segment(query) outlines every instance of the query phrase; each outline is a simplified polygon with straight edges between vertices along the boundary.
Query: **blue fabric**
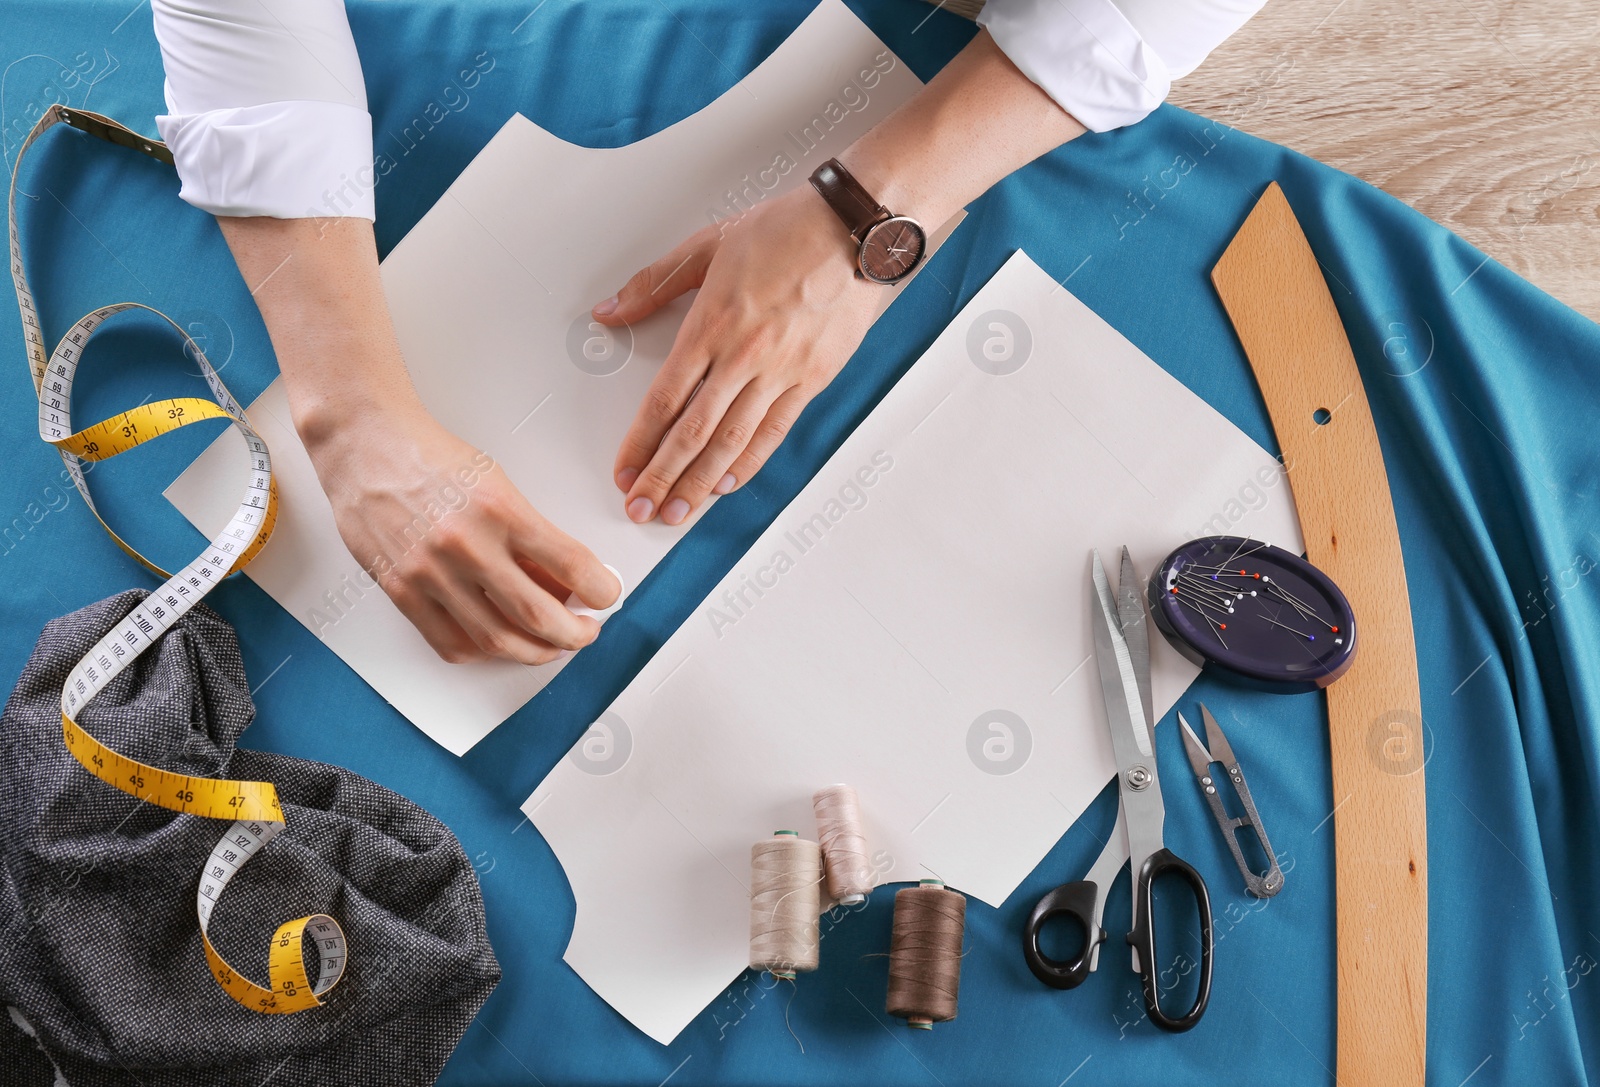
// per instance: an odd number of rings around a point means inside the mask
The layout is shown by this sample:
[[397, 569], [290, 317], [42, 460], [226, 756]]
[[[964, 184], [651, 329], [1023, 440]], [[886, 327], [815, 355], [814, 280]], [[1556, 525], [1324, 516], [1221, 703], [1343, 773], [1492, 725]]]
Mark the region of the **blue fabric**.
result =
[[[1334, 1061], [1333, 824], [1324, 699], [1243, 692], [1203, 677], [1184, 704], [1203, 697], [1229, 726], [1289, 878], [1284, 894], [1263, 904], [1250, 901], [1182, 764], [1170, 720], [1158, 730], [1168, 767], [1168, 843], [1210, 879], [1219, 933], [1213, 1006], [1193, 1033], [1166, 1037], [1146, 1025], [1120, 943], [1079, 991], [1045, 991], [1019, 956], [1019, 926], [1040, 892], [1083, 873], [1114, 817], [1109, 790], [1002, 908], [970, 907], [959, 1019], [923, 1034], [883, 1014], [890, 894], [826, 929], [824, 966], [789, 997], [745, 976], [665, 1049], [630, 1028], [560, 961], [574, 909], [560, 866], [516, 806], [971, 295], [1019, 246], [1166, 368], [1269, 448], [1275, 448], [1262, 402], [1206, 273], [1269, 180], [1280, 181], [1319, 255], [1361, 366], [1389, 466], [1415, 623], [1427, 730], [1430, 894], [1429, 1083], [1581, 1083], [1599, 1073], [1600, 843], [1596, 816], [1600, 707], [1600, 453], [1600, 329], [1435, 224], [1361, 181], [1230, 128], [1166, 106], [1132, 129], [1080, 139], [1014, 175], [973, 205], [966, 222], [752, 484], [718, 505], [608, 622], [602, 639], [535, 701], [460, 760], [435, 747], [250, 582], [235, 578], [210, 599], [237, 626], [260, 712], [246, 745], [344, 765], [413, 798], [451, 825], [478, 866], [504, 979], [444, 1073], [448, 1084], [661, 1082], [1098, 1083], [1328, 1083]], [[381, 150], [432, 101], [460, 103], [450, 78], [486, 51], [495, 68], [378, 186], [378, 239], [387, 252], [515, 109], [568, 140], [607, 147], [642, 138], [709, 102], [772, 51], [809, 10], [809, 0], [350, 1]], [[155, 304], [204, 334], [234, 392], [248, 403], [276, 373], [266, 334], [211, 218], [178, 202], [170, 168], [60, 132], [32, 159], [24, 204], [30, 263], [51, 339], [91, 306], [126, 297]], [[149, 579], [112, 545], [61, 479], [58, 457], [38, 440], [16, 316], [2, 313], [0, 335], [11, 362], [1, 375], [0, 580], [7, 626], [0, 677], [15, 678], [45, 620]], [[61, 0], [6, 11], [3, 128], [8, 165], [40, 102], [87, 104], [153, 133], [162, 77], [147, 8]], [[202, 542], [158, 493], [212, 435], [199, 426], [96, 468], [90, 478], [112, 522], [166, 563], [187, 561]], [[168, 331], [126, 318], [96, 341], [77, 410], [82, 420], [202, 386]], [[926, 79], [961, 47], [972, 26], [911, 0], [852, 0], [852, 7]], [[1128, 910], [1124, 882], [1106, 911], [1116, 945]]]

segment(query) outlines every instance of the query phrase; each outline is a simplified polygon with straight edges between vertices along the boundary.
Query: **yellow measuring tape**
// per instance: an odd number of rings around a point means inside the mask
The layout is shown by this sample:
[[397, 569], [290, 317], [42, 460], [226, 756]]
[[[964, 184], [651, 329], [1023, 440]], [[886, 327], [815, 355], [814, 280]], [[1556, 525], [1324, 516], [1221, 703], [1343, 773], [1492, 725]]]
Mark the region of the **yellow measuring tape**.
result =
[[[16, 212], [19, 173], [26, 150], [47, 130], [59, 123], [172, 164], [170, 150], [103, 115], [54, 105], [39, 120], [19, 147], [10, 182], [8, 213], [11, 266], [39, 408], [40, 438], [57, 448], [81, 497], [120, 548], [165, 581], [75, 664], [64, 685], [61, 704], [64, 741], [69, 751], [91, 775], [131, 796], [171, 810], [234, 822], [210, 853], [196, 892], [199, 925], [210, 970], [229, 996], [245, 1007], [268, 1013], [288, 1013], [318, 1006], [344, 973], [346, 940], [336, 920], [321, 913], [280, 925], [270, 943], [267, 988], [242, 977], [224, 961], [209, 939], [208, 928], [219, 897], [236, 872], [286, 827], [272, 783], [194, 778], [143, 764], [107, 748], [75, 722], [74, 714], [228, 575], [246, 565], [269, 539], [276, 520], [276, 493], [268, 450], [193, 338], [161, 311], [131, 301], [98, 308], [78, 320], [49, 355], [24, 269]], [[250, 451], [251, 479], [235, 516], [202, 553], [176, 574], [168, 574], [119, 537], [101, 517], [89, 492], [80, 461], [103, 461], [176, 429], [206, 419], [226, 419], [241, 432]], [[145, 404], [75, 432], [71, 422], [71, 390], [84, 347], [97, 328], [114, 314], [140, 308], [167, 320], [191, 349], [215, 400], [183, 397]], [[304, 965], [308, 952], [317, 964], [314, 981]]]

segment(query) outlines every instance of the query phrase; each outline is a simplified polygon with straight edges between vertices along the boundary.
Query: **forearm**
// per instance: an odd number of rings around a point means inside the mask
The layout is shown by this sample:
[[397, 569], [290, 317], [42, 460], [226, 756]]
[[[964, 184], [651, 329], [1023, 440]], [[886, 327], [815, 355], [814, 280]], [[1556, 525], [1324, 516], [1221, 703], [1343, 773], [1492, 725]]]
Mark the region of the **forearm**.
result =
[[1084, 132], [1085, 128], [1012, 64], [983, 30], [926, 87], [839, 156], [846, 166], [879, 201], [899, 214], [914, 216], [931, 228], [937, 226], [1011, 172]]
[[265, 217], [218, 217], [219, 224], [267, 327], [287, 389], [294, 425], [308, 449], [326, 448], [342, 434], [359, 433], [361, 420], [377, 414], [421, 409], [396, 339], [380, 279], [372, 223], [364, 218], [284, 219]]

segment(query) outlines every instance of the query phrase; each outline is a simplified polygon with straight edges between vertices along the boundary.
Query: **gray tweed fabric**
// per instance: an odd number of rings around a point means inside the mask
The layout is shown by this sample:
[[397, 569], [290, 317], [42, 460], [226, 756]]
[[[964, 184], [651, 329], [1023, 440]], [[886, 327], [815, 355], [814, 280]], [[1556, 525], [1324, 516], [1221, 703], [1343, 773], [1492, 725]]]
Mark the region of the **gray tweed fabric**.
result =
[[[136, 1083], [154, 1087], [231, 1084], [431, 1084], [501, 974], [486, 934], [482, 899], [472, 866], [449, 828], [407, 799], [338, 767], [234, 747], [255, 713], [233, 629], [211, 609], [199, 605], [85, 707], [78, 723], [113, 749], [143, 762], [197, 776], [273, 781], [289, 827], [233, 879], [212, 918], [212, 940], [226, 960], [260, 985], [267, 982], [267, 944], [278, 923], [322, 911], [340, 920], [351, 949], [346, 975], [322, 1007], [287, 1015], [263, 1015], [235, 1004], [210, 976], [198, 930], [195, 899], [201, 865], [228, 824], [153, 807], [94, 779], [67, 753], [60, 734], [59, 691], [72, 665], [146, 594], [134, 589], [47, 623], [0, 720], [0, 1084], [51, 1084], [58, 1073], [73, 1087]], [[307, 691], [305, 713], [326, 713]]]

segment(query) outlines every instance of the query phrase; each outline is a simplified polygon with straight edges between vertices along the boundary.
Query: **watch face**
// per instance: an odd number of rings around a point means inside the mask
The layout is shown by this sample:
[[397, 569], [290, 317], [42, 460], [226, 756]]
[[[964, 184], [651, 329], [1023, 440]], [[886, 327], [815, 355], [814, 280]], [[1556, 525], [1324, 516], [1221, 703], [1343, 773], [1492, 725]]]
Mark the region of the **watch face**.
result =
[[905, 217], [893, 217], [876, 224], [870, 228], [860, 246], [859, 259], [861, 270], [867, 278], [880, 283], [894, 283], [909, 275], [923, 257], [926, 243], [924, 231], [915, 220]]

